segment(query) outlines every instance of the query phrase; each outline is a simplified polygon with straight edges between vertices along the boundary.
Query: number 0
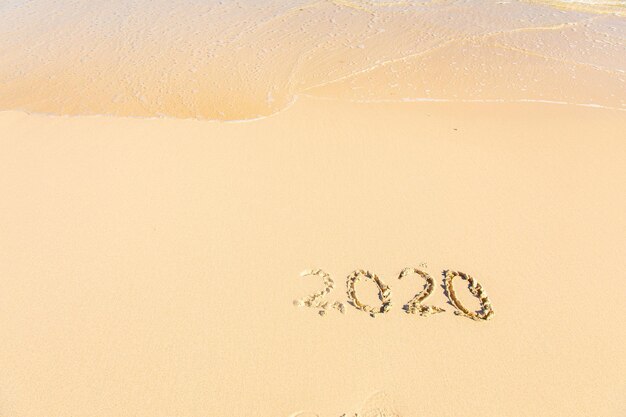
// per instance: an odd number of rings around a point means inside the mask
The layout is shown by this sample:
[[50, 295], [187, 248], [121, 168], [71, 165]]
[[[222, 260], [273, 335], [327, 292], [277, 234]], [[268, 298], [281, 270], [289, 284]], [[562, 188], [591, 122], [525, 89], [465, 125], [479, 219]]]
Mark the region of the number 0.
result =
[[[444, 281], [446, 290], [451, 303], [459, 310], [454, 313], [460, 315], [464, 315], [474, 320], [490, 320], [495, 314], [491, 304], [491, 302], [486, 292], [478, 282], [471, 276], [462, 272], [450, 271], [446, 271]], [[467, 309], [460, 301], [457, 297], [453, 285], [453, 278], [458, 277], [467, 281], [470, 292], [479, 299], [482, 310], [479, 312], [473, 312]]]
[[[377, 314], [385, 314], [391, 307], [391, 289], [378, 278], [378, 276], [368, 271], [360, 270], [356, 270], [349, 275], [347, 280], [348, 298], [357, 309], [367, 312], [373, 317]], [[379, 296], [382, 302], [381, 308], [376, 309], [359, 301], [356, 295], [355, 284], [361, 277], [373, 280], [376, 284], [379, 290]]]

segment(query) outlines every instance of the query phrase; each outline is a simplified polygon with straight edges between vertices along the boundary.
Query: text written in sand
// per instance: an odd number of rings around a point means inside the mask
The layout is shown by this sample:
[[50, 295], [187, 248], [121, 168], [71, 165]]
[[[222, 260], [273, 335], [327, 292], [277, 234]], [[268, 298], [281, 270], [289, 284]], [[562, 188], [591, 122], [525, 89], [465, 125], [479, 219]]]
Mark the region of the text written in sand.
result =
[[[465, 273], [448, 270], [443, 272], [443, 287], [450, 302], [455, 308], [455, 314], [479, 321], [489, 320], [495, 315], [490, 299], [481, 284], [471, 276]], [[348, 303], [356, 308], [369, 314], [373, 317], [380, 314], [385, 314], [391, 310], [392, 304], [391, 288], [387, 285], [375, 274], [369, 271], [358, 269], [349, 274], [347, 278], [347, 287]], [[325, 300], [325, 296], [329, 294], [334, 288], [334, 282], [328, 273], [320, 269], [305, 270], [299, 275], [303, 277], [314, 276], [320, 277], [323, 281], [324, 289], [294, 301], [294, 305], [301, 307], [307, 307], [317, 309], [320, 315], [324, 316], [328, 310], [333, 309], [345, 314], [345, 305], [338, 301], [332, 302]], [[413, 274], [427, 282], [423, 289], [407, 302], [404, 309], [407, 314], [418, 314], [424, 317], [444, 312], [443, 308], [425, 304], [426, 299], [430, 297], [435, 288], [435, 281], [429, 274], [417, 268], [405, 268], [400, 273], [397, 279], [402, 279], [407, 276]], [[374, 307], [364, 303], [357, 297], [355, 285], [361, 279], [374, 282], [378, 290], [380, 306]], [[456, 277], [467, 282], [470, 293], [480, 301], [481, 311], [474, 312], [464, 306], [455, 293], [453, 282]]]

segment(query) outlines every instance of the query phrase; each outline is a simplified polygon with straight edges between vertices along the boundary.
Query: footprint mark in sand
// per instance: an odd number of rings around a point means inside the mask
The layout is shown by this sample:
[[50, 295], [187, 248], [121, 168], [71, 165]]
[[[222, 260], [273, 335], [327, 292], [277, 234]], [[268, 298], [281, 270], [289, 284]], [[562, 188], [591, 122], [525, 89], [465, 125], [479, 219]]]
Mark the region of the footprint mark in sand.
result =
[[[389, 396], [384, 392], [377, 392], [368, 398], [362, 406], [360, 412], [343, 413], [340, 417], [401, 417], [397, 410], [395, 408]], [[320, 415], [309, 411], [302, 411], [291, 415], [288, 417], [320, 417]]]

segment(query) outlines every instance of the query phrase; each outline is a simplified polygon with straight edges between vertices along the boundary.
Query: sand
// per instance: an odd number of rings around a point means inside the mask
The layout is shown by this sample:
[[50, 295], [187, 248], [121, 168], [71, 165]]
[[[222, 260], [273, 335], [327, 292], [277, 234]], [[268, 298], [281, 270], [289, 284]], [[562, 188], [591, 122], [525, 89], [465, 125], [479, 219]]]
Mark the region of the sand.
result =
[[303, 95], [364, 101], [545, 101], [626, 109], [626, 5], [614, 5], [615, 1], [585, 2], [462, 0], [413, 1], [317, 0], [200, 1], [188, 0], [109, 0], [105, 4], [81, 0], [6, 0], [0, 7], [0, 109], [54, 114], [192, 118], [216, 120], [241, 120], [267, 116], [284, 109]]
[[[618, 417], [625, 411], [624, 306], [623, 253], [626, 201], [623, 197], [626, 118], [621, 111], [535, 103], [356, 103], [305, 98], [273, 117], [243, 124], [169, 119], [146, 120], [112, 117], [58, 117], [9, 112], [0, 113], [0, 277], [0, 413], [3, 417], [78, 416], [337, 416], [359, 412], [366, 416], [575, 416]], [[460, 271], [474, 276], [488, 293], [496, 316], [485, 322], [455, 315], [442, 289], [444, 270]], [[370, 270], [391, 288], [392, 309], [373, 318], [347, 303], [346, 277], [356, 269]], [[301, 271], [319, 268], [329, 273], [335, 287], [325, 299], [345, 303], [345, 315], [332, 308], [321, 318], [316, 309], [295, 307], [292, 301], [324, 288], [321, 278], [300, 276]], [[406, 267], [423, 269], [436, 283], [426, 303], [447, 310], [427, 317], [406, 314], [402, 308], [427, 283], [412, 273], [399, 281], [398, 276]], [[363, 280], [356, 285], [360, 300], [378, 307], [374, 283]], [[472, 309], [479, 305], [460, 280], [453, 282], [459, 297]]]
[[256, 1], [180, 0], [3, 0], [0, 4], [0, 417], [623, 417], [626, 413], [625, 303], [626, 169], [626, 5], [619, 1], [365, 0], [262, 0]]

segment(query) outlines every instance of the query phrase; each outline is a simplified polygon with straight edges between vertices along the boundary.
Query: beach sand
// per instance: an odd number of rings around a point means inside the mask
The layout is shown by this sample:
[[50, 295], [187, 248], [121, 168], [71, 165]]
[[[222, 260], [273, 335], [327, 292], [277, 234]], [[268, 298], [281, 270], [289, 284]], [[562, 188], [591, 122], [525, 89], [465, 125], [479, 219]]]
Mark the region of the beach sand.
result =
[[[446, 0], [425, 1], [301, 0], [218, 1], [172, 0], [3, 0], [0, 4], [0, 417], [341, 417], [622, 417], [626, 415], [625, 244], [626, 230], [626, 6], [621, 2]], [[419, 305], [403, 309], [414, 297], [423, 298], [425, 285], [432, 294]], [[451, 304], [443, 289], [460, 300], [462, 308]]]
[[[623, 196], [626, 119], [621, 111], [535, 103], [356, 103], [308, 98], [267, 119], [243, 123], [104, 117], [57, 117], [11, 112], [0, 113], [0, 237], [0, 413], [3, 417], [76, 416], [337, 416], [360, 411], [362, 416], [595, 416], [618, 417], [625, 411], [623, 269], [626, 201]], [[450, 269], [472, 274], [488, 291], [496, 316], [480, 323], [454, 314], [441, 289], [442, 271]], [[346, 303], [345, 279], [354, 269], [369, 269], [392, 288], [393, 309], [374, 318]], [[429, 317], [405, 314], [401, 306], [424, 286], [414, 275], [398, 281], [400, 270], [421, 265], [437, 283], [429, 302], [448, 311]], [[303, 270], [319, 267], [331, 275], [336, 287], [326, 298], [346, 304], [345, 315], [330, 309], [323, 318], [313, 309], [295, 307], [292, 302], [322, 288], [322, 279], [298, 276]], [[357, 288], [363, 299], [377, 306], [374, 284], [361, 282]], [[459, 281], [456, 289], [471, 308], [478, 305]]]

